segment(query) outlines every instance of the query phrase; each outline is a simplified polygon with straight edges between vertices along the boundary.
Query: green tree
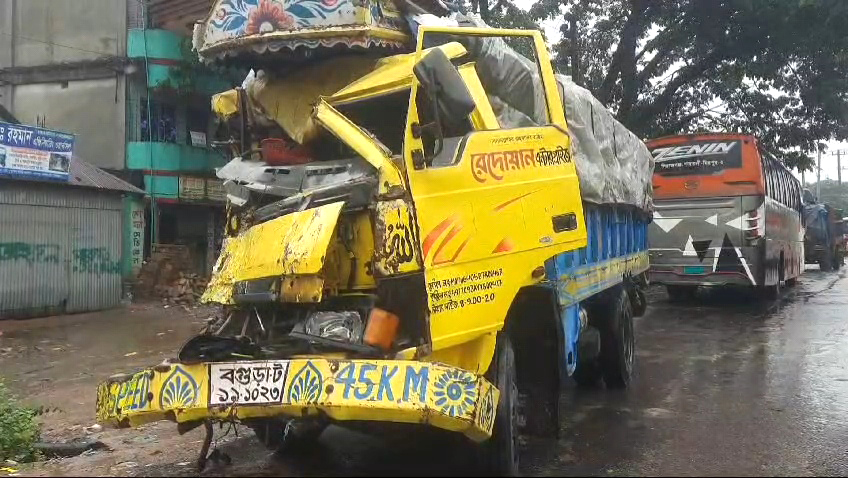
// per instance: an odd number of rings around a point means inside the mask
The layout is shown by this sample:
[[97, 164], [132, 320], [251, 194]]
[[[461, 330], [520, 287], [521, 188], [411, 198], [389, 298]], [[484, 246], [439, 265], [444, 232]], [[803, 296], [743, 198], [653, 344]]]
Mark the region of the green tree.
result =
[[841, 0], [537, 0], [526, 15], [509, 0], [473, 0], [470, 8], [494, 26], [526, 26], [531, 22], [561, 17], [561, 41], [553, 47], [557, 67], [585, 87], [617, 114], [619, 121], [644, 138], [699, 131], [733, 131], [751, 133], [791, 168], [812, 169], [809, 154], [822, 139], [848, 139], [848, 2]]
[[[836, 180], [822, 180], [820, 187], [820, 196], [819, 201], [830, 205], [836, 208], [843, 210], [843, 214], [848, 215], [848, 183], [839, 184]], [[816, 186], [814, 183], [806, 187], [815, 194]]]

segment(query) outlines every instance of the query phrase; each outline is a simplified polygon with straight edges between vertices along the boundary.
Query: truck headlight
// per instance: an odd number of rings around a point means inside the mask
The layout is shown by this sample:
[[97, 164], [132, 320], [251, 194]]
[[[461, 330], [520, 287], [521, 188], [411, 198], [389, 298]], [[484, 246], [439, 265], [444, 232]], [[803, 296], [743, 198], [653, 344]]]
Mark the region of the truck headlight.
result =
[[363, 325], [361, 317], [357, 312], [351, 311], [334, 312], [317, 312], [311, 315], [307, 320], [305, 324], [305, 331], [307, 334], [335, 340], [353, 343], [358, 343], [362, 341]]

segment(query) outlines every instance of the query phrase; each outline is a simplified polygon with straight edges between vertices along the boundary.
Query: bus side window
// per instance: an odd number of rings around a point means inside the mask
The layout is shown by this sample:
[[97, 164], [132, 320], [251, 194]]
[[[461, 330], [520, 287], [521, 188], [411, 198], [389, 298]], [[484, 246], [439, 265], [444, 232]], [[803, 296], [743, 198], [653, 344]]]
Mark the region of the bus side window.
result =
[[764, 158], [763, 162], [765, 171], [766, 183], [766, 195], [771, 198], [774, 198], [773, 172], [772, 166], [768, 158]]

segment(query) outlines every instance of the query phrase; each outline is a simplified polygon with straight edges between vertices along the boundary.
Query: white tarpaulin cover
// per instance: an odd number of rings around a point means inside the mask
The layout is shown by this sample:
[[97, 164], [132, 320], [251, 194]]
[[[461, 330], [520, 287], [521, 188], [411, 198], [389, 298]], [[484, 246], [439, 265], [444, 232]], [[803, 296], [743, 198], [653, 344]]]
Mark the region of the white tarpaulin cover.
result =
[[[653, 157], [643, 142], [614, 118], [613, 114], [587, 90], [575, 84], [566, 76], [556, 75], [560, 96], [563, 101], [583, 198], [587, 202], [598, 204], [628, 204], [650, 212], [653, 208], [652, 191]], [[533, 118], [545, 118], [545, 99], [536, 64], [517, 52], [498, 37], [450, 37], [433, 35], [432, 41], [425, 41], [425, 46], [446, 41], [458, 41], [466, 47], [472, 60], [476, 62], [477, 71], [490, 99], [501, 126], [505, 128], [528, 126], [538, 123]], [[478, 17], [460, 14], [447, 18], [425, 14], [409, 17], [413, 32], [417, 32], [417, 25], [449, 25], [487, 27]]]

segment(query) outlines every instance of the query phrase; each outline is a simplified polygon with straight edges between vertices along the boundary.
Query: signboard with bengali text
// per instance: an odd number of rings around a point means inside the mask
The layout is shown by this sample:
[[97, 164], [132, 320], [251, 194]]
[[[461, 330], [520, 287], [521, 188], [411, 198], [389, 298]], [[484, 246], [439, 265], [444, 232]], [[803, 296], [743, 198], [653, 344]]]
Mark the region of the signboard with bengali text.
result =
[[45, 179], [61, 181], [68, 181], [70, 164], [72, 158], [75, 139], [74, 135], [30, 126], [0, 123], [0, 176], [34, 179]]

